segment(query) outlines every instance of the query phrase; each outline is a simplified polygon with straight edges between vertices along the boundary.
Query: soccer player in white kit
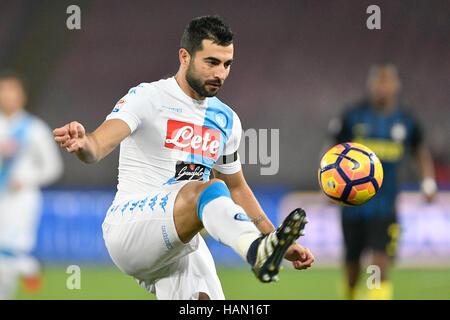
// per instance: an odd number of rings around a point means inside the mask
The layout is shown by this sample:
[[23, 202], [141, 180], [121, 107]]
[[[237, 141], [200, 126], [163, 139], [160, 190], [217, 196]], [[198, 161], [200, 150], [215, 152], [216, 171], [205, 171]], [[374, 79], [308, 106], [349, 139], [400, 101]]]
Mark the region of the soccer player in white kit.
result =
[[22, 81], [19, 76], [11, 72], [4, 72], [0, 77], [0, 299], [11, 299], [14, 295], [18, 280], [22, 275], [28, 279], [39, 279], [40, 266], [36, 259], [30, 254], [35, 245], [40, 218], [42, 202], [40, 188], [53, 182], [62, 174], [63, 166], [60, 153], [54, 143], [51, 130], [43, 121], [25, 111], [26, 95]]
[[[304, 210], [295, 209], [276, 230], [265, 214], [245, 181], [237, 152], [241, 136], [241, 123], [236, 113], [215, 96], [229, 74], [233, 56], [233, 32], [217, 17], [206, 16], [194, 19], [187, 26], [182, 37], [179, 53], [180, 67], [176, 76], [150, 83], [143, 83], [133, 88], [119, 101], [103, 123], [92, 133], [87, 133], [80, 123], [72, 122], [54, 130], [55, 141], [87, 163], [97, 162], [108, 154], [120, 143], [119, 180], [116, 195], [102, 226], [105, 243], [111, 257], [119, 269], [137, 279], [140, 285], [156, 295], [158, 299], [225, 299], [216, 271], [213, 259], [199, 232], [203, 227], [215, 239], [232, 248], [250, 264], [256, 276], [263, 282], [276, 281], [283, 257], [291, 261], [296, 269], [309, 268], [314, 259], [309, 250], [294, 242], [302, 234], [306, 219]], [[208, 179], [212, 170], [216, 178]]]

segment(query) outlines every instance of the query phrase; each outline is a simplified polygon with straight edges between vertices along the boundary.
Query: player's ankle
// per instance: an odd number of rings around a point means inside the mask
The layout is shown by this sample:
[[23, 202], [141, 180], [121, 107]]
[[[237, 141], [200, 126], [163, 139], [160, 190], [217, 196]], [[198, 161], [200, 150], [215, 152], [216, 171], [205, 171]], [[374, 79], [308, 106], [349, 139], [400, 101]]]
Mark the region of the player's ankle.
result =
[[258, 232], [245, 232], [241, 234], [240, 234], [236, 240], [236, 241], [232, 246], [233, 250], [237, 253], [246, 261], [248, 261], [247, 257], [249, 249], [252, 244], [257, 239], [262, 235]]
[[246, 257], [247, 262], [252, 266], [255, 264], [257, 257], [258, 248], [261, 241], [262, 237], [260, 237], [258, 238], [252, 242], [248, 249]]

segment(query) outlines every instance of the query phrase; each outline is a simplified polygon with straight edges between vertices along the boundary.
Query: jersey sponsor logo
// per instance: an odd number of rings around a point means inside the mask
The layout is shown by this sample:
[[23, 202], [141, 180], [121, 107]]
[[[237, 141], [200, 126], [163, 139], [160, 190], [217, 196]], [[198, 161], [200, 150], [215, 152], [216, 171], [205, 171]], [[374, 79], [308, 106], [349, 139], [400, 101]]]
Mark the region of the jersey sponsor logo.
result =
[[194, 180], [199, 181], [203, 180], [203, 178], [205, 171], [206, 167], [202, 165], [198, 164], [194, 164], [181, 161], [177, 161], [176, 168], [175, 177], [173, 178], [177, 181], [186, 180]]
[[360, 138], [355, 138], [354, 142], [362, 144], [366, 146], [372, 150], [382, 161], [391, 162], [395, 162], [399, 161], [402, 156], [404, 152], [404, 148], [402, 144], [398, 142], [392, 141], [385, 139], [368, 138], [364, 139]]
[[214, 129], [175, 120], [168, 120], [167, 125], [167, 132], [165, 142], [165, 147], [167, 148], [181, 150], [190, 153], [199, 155], [216, 160], [218, 156], [220, 147], [220, 141], [221, 137], [220, 132]]

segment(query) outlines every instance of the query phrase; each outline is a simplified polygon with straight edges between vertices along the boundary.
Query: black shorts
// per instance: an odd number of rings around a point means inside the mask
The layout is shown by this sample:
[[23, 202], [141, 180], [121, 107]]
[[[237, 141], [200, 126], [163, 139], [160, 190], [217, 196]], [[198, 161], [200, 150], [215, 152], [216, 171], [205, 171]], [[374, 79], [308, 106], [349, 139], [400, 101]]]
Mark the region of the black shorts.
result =
[[384, 217], [375, 217], [367, 219], [360, 219], [341, 217], [344, 242], [345, 256], [345, 262], [358, 262], [364, 250], [369, 249], [375, 252], [383, 252], [392, 258], [395, 257], [398, 239], [400, 234], [400, 228], [395, 213]]

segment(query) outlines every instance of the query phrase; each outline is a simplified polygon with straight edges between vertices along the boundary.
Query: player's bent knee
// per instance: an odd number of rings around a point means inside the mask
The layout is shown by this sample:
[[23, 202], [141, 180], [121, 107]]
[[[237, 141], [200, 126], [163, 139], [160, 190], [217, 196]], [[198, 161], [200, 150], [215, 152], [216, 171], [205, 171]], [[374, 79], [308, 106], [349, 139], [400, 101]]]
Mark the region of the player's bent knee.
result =
[[216, 178], [214, 178], [208, 181], [203, 183], [201, 188], [201, 192], [202, 192], [207, 188], [213, 184], [216, 183], [221, 183], [225, 185], [226, 186], [225, 182], [223, 180]]
[[[177, 196], [176, 203], [179, 197], [184, 206], [186, 204], [194, 205], [194, 211], [197, 207], [197, 203], [200, 196], [203, 192], [206, 189], [210, 186], [215, 183], [221, 183], [225, 185], [224, 181], [215, 178], [208, 181], [192, 181], [183, 186]], [[186, 208], [183, 209], [186, 211]]]
[[199, 181], [192, 181], [186, 184], [181, 188], [176, 197], [173, 210], [175, 227], [180, 240], [184, 243], [190, 242], [191, 238], [204, 227], [202, 217], [203, 207], [205, 206], [213, 200], [223, 196], [231, 198], [230, 193], [225, 183], [219, 179], [213, 179], [207, 182]]

